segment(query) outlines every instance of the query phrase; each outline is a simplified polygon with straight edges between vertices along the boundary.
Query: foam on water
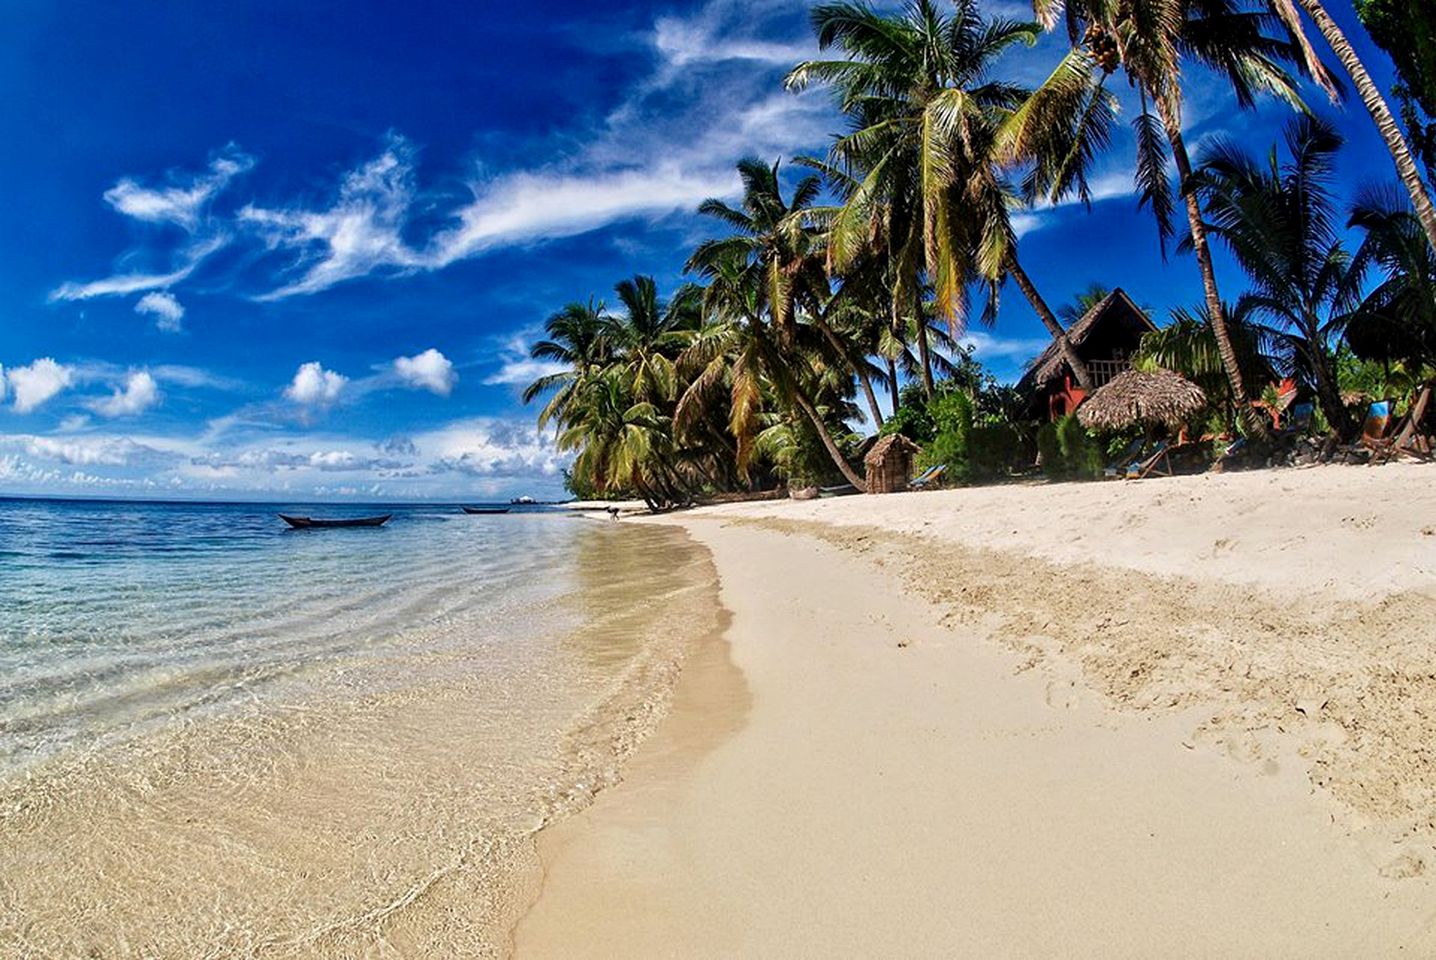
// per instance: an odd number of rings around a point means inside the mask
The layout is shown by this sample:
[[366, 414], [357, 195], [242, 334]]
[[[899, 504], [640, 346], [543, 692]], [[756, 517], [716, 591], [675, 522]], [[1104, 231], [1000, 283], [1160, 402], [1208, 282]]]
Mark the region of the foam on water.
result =
[[716, 578], [705, 556], [676, 531], [544, 514], [473, 517], [436, 509], [401, 511], [386, 529], [284, 533], [268, 507], [44, 504], [0, 501], [0, 955], [75, 956], [501, 955], [509, 925], [533, 883], [530, 837], [542, 824], [585, 803], [661, 713], [684, 649], [717, 626]]

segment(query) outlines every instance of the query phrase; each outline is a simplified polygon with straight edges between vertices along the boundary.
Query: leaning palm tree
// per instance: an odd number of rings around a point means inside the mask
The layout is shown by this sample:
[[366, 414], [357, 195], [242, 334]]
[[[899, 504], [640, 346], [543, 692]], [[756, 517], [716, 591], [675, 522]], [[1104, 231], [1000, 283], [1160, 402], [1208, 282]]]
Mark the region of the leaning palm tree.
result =
[[681, 435], [715, 402], [719, 390], [726, 388], [729, 431], [736, 441], [737, 468], [745, 474], [754, 456], [766, 394], [807, 417], [837, 469], [859, 490], [867, 489], [864, 480], [856, 473], [833, 438], [831, 427], [813, 396], [815, 343], [803, 343], [804, 325], [786, 334], [770, 319], [766, 277], [760, 264], [743, 255], [712, 258], [701, 270], [708, 281], [704, 303], [707, 322], [679, 361], [689, 374], [688, 385], [676, 406], [675, 425]]
[[[812, 19], [821, 49], [839, 48], [845, 58], [805, 61], [791, 71], [785, 84], [798, 91], [817, 81], [833, 88], [852, 129], [832, 145], [830, 168], [838, 174], [843, 202], [830, 219], [829, 262], [834, 272], [843, 273], [860, 256], [876, 249], [891, 266], [893, 329], [902, 329], [904, 316], [918, 316], [923, 286], [931, 285], [938, 308], [955, 331], [967, 319], [969, 283], [981, 280], [989, 287], [987, 319], [994, 317], [997, 286], [1010, 274], [1031, 301], [1080, 379], [1091, 378], [1013, 254], [1014, 237], [1007, 214], [1013, 193], [1002, 178], [995, 151], [1000, 127], [1030, 95], [1024, 88], [988, 77], [995, 60], [1013, 44], [1036, 42], [1038, 25], [980, 16], [975, 0], [957, 0], [952, 15], [941, 14], [934, 0], [912, 0], [901, 13], [889, 16], [857, 3], [827, 3], [813, 8]], [[1079, 165], [1058, 178], [1069, 185], [1084, 175]], [[924, 329], [916, 341], [921, 355], [930, 349]], [[924, 361], [924, 386], [931, 395], [933, 386]], [[1091, 122], [1099, 123], [1103, 111], [1094, 110]]]
[[1265, 160], [1258, 160], [1230, 142], [1219, 142], [1208, 150], [1194, 177], [1194, 186], [1205, 207], [1210, 233], [1225, 243], [1255, 287], [1243, 300], [1250, 310], [1276, 324], [1275, 339], [1303, 373], [1310, 376], [1328, 425], [1345, 436], [1353, 426], [1340, 394], [1334, 363], [1333, 340], [1343, 315], [1355, 305], [1359, 277], [1350, 271], [1351, 260], [1340, 239], [1331, 187], [1334, 158], [1344, 141], [1329, 123], [1303, 115], [1288, 124], [1285, 139], [1290, 159], [1283, 163], [1274, 146]]
[[1299, 38], [1303, 52], [1314, 72], [1321, 75], [1314, 50], [1304, 36], [1302, 23], [1293, 3], [1298, 3], [1314, 23], [1345, 69], [1391, 155], [1398, 174], [1410, 197], [1415, 214], [1431, 244], [1436, 247], [1436, 208], [1418, 169], [1415, 158], [1389, 105], [1345, 34], [1326, 9], [1322, 0], [1270, 0], [1272, 7], [1295, 36]]
[[[1138, 92], [1141, 106], [1134, 122], [1137, 157], [1136, 173], [1142, 203], [1155, 213], [1163, 246], [1175, 234], [1171, 222], [1175, 207], [1167, 171], [1168, 156], [1174, 162], [1187, 217], [1191, 245], [1201, 273], [1206, 309], [1233, 395], [1245, 398], [1247, 389], [1229, 330], [1199, 203], [1190, 188], [1193, 169], [1182, 126], [1182, 69], [1187, 62], [1202, 65], [1224, 77], [1240, 108], [1251, 108], [1262, 91], [1304, 110], [1295, 80], [1283, 67], [1290, 64], [1315, 70], [1317, 77], [1328, 78], [1320, 63], [1303, 59], [1289, 39], [1271, 34], [1271, 15], [1247, 10], [1239, 0], [1033, 0], [1034, 13], [1049, 30], [1064, 19], [1071, 41], [1085, 46], [1091, 57], [1108, 75], [1121, 69]], [[1258, 417], [1247, 417], [1250, 429], [1265, 429]]]
[[[716, 218], [734, 231], [728, 236], [702, 241], [687, 262], [684, 269], [701, 273], [723, 260], [737, 258], [753, 264], [763, 275], [767, 307], [779, 337], [790, 340], [800, 313], [826, 337], [836, 357], [842, 358], [868, 397], [869, 411], [879, 426], [882, 422], [866, 358], [833, 325], [831, 313], [842, 308], [848, 297], [833, 295], [824, 267], [826, 235], [813, 223], [819, 211], [813, 205], [823, 186], [820, 176], [810, 174], [798, 180], [790, 200], [784, 198], [778, 163], [769, 165], [755, 158], [747, 158], [737, 163], [744, 196], [737, 208], [713, 197], [700, 204], [699, 213]], [[863, 279], [854, 277], [855, 291]]]

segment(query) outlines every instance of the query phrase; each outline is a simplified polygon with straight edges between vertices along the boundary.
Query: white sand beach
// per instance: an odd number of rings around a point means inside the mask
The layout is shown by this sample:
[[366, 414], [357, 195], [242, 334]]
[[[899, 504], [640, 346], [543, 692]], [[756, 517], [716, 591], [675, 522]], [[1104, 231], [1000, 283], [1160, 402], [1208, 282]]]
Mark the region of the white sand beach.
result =
[[1110, 484], [1016, 486], [706, 508], [656, 520], [681, 524], [713, 552], [731, 624], [687, 663], [670, 712], [612, 788], [585, 811], [542, 832], [543, 890], [514, 935], [518, 957], [946, 956], [991, 957], [1433, 956], [1436, 942], [1436, 487], [1429, 467], [1283, 470]]

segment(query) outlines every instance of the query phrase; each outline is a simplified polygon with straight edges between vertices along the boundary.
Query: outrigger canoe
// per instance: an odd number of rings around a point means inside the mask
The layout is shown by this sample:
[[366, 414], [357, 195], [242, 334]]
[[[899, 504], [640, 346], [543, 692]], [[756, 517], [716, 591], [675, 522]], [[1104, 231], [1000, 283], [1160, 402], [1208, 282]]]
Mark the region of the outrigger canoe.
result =
[[464, 513], [476, 515], [505, 514], [509, 512], [510, 507], [476, 507], [462, 506]]
[[280, 518], [291, 527], [299, 529], [352, 527], [379, 527], [386, 523], [393, 515], [386, 515], [371, 517], [339, 519], [322, 519], [279, 514]]

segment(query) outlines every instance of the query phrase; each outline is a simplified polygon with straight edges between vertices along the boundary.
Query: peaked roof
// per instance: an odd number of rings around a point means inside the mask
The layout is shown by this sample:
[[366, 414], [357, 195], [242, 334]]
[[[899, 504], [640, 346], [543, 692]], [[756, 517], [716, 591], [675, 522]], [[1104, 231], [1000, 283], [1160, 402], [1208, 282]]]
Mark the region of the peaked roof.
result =
[[[1118, 286], [1092, 307], [1067, 330], [1068, 340], [1076, 347], [1080, 347], [1103, 318], [1117, 305], [1124, 305], [1151, 330], [1157, 330], [1156, 326], [1142, 309]], [[1054, 340], [1032, 362], [1027, 372], [1018, 383], [1019, 388], [1025, 389], [1044, 384], [1058, 376], [1064, 361]]]
[[885, 458], [890, 449], [894, 446], [898, 446], [907, 450], [911, 453], [915, 453], [921, 450], [921, 447], [902, 434], [894, 433], [881, 438], [872, 447], [864, 457], [864, 463], [873, 463], [878, 462]]

